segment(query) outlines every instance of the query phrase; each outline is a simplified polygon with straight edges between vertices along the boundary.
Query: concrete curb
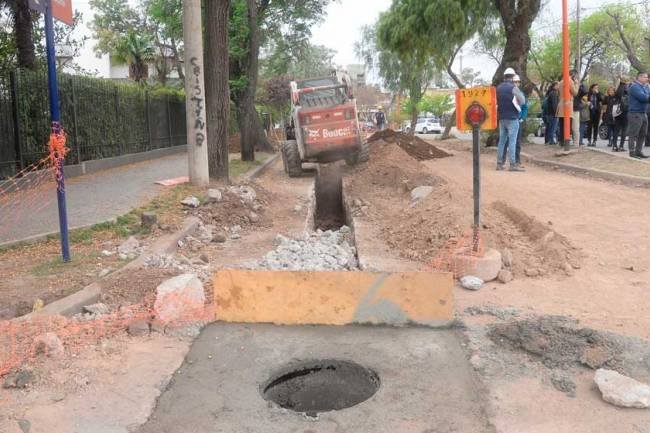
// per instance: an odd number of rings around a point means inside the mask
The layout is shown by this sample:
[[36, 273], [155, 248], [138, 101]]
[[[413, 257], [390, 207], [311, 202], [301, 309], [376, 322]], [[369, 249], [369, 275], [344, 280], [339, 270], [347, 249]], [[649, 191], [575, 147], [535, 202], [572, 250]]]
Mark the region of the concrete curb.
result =
[[247, 181], [252, 181], [258, 177], [272, 164], [281, 156], [277, 153], [274, 155], [259, 166], [241, 176], [241, 179]]
[[612, 182], [620, 183], [628, 186], [650, 188], [650, 179], [642, 177], [617, 173], [596, 169], [582, 167], [570, 164], [540, 159], [536, 158], [529, 154], [522, 152], [521, 154], [527, 162], [529, 162], [539, 166], [571, 171], [572, 173], [584, 175]]
[[[22, 321], [37, 318], [55, 315], [70, 316], [81, 312], [84, 306], [93, 304], [99, 301], [102, 289], [101, 285], [101, 281], [96, 281], [79, 291], [46, 305], [43, 309], [11, 320]], [[190, 217], [185, 220], [182, 228], [176, 232], [169, 235], [165, 236], [158, 240], [137, 258], [121, 268], [108, 275], [107, 278], [110, 278], [128, 270], [134, 270], [144, 265], [149, 257], [159, 254], [170, 254], [178, 249], [178, 241], [184, 238], [196, 230], [200, 222], [198, 218], [194, 217]]]

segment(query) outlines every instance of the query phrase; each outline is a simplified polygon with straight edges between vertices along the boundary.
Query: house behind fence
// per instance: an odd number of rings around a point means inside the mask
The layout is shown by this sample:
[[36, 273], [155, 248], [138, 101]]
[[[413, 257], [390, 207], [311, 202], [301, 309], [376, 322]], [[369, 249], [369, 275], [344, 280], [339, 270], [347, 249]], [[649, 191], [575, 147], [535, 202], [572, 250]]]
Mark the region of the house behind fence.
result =
[[[65, 164], [72, 164], [186, 144], [186, 130], [185, 101], [182, 95], [165, 89], [149, 90], [136, 85], [89, 77], [60, 74], [59, 79], [59, 93], [62, 125], [67, 135], [67, 145], [70, 149]], [[10, 177], [32, 164], [37, 162], [46, 155], [50, 128], [49, 100], [46, 73], [18, 69], [7, 77], [0, 77], [0, 179]]]

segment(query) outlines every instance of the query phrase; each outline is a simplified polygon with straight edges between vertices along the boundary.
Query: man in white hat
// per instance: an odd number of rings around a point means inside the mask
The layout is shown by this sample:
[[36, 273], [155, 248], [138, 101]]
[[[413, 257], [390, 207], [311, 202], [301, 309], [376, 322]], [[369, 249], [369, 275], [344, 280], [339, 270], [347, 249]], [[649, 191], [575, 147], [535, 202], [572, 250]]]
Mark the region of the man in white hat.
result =
[[507, 141], [509, 143], [508, 150], [510, 162], [509, 171], [524, 171], [524, 169], [517, 164], [516, 157], [516, 145], [519, 128], [519, 120], [521, 107], [525, 102], [525, 97], [519, 88], [514, 84], [513, 79], [516, 74], [513, 68], [507, 68], [504, 73], [504, 81], [497, 88], [497, 99], [499, 130], [499, 139], [497, 157], [497, 170], [503, 170], [505, 158], [505, 146]]

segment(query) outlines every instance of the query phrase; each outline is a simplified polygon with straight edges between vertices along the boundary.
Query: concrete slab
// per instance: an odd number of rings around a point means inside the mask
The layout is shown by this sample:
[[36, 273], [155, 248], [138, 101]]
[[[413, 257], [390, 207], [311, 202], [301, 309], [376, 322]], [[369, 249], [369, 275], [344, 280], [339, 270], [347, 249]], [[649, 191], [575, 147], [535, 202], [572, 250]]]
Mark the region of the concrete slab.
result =
[[[408, 433], [493, 432], [483, 407], [484, 395], [468, 362], [457, 330], [437, 330], [422, 328], [344, 327], [281, 327], [257, 324], [252, 325], [216, 323], [207, 327], [192, 348], [146, 424], [136, 431], [144, 433]], [[341, 411], [321, 413], [317, 420], [278, 407], [262, 399], [260, 387], [275, 373], [292, 361], [331, 358], [353, 361], [374, 370], [380, 377], [381, 387], [375, 395], [361, 404]]]
[[214, 276], [214, 293], [216, 308], [216, 319], [228, 322], [269, 323], [284, 325], [325, 325], [374, 324], [398, 326], [413, 324], [428, 326], [448, 326], [454, 318], [453, 299], [453, 283], [452, 274], [429, 272], [383, 273], [336, 271], [309, 272], [305, 271], [286, 272], [274, 271], [220, 270]]

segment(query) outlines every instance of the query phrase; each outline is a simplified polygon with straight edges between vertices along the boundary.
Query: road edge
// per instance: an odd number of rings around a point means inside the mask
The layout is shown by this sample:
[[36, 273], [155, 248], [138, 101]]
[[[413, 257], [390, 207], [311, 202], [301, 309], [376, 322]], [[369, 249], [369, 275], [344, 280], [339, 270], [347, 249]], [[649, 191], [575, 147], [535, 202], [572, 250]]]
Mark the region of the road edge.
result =
[[570, 164], [542, 159], [537, 158], [525, 152], [521, 152], [521, 154], [527, 162], [543, 167], [548, 167], [556, 169], [567, 170], [576, 175], [584, 175], [603, 180], [622, 184], [627, 186], [636, 187], [650, 188], [650, 178], [641, 177], [591, 168], [587, 168]]

